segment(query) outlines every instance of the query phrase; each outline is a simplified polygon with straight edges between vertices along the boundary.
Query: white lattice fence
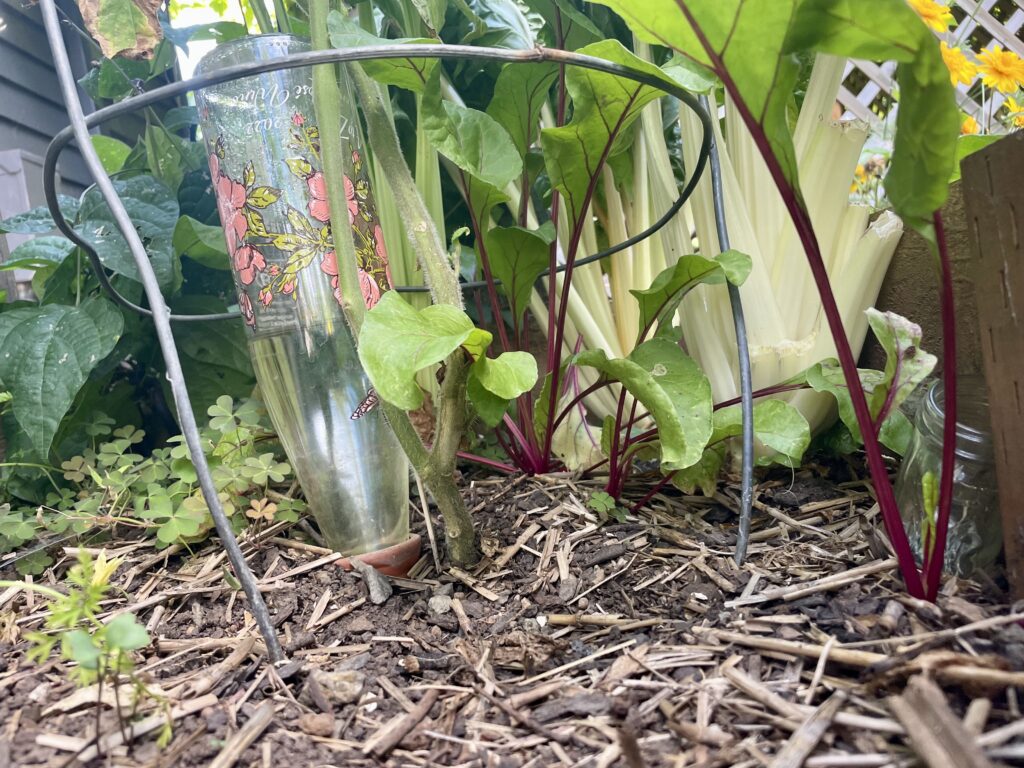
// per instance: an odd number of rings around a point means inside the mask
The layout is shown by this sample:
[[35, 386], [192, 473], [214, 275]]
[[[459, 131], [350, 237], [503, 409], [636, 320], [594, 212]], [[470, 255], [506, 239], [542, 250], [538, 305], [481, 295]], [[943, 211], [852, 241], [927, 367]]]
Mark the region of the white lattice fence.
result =
[[[1024, 58], [1024, 0], [953, 0], [950, 7], [958, 21], [949, 31], [937, 36], [950, 44], [979, 51], [998, 44]], [[839, 97], [840, 102], [846, 110], [845, 119], [857, 118], [873, 124], [880, 124], [892, 105], [893, 77], [896, 65], [890, 62], [879, 65], [866, 61], [855, 60], [848, 63]], [[986, 89], [984, 109], [981, 102], [978, 81], [970, 86], [957, 85], [958, 101], [962, 110], [993, 132], [1001, 130], [999, 123], [992, 119], [1005, 98], [1002, 94]]]

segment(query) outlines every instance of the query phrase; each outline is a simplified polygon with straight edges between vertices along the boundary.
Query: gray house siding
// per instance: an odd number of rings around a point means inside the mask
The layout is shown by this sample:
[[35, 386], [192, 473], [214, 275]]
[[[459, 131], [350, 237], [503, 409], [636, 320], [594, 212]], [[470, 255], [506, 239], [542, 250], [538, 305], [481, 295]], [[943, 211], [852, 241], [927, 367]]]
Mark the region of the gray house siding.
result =
[[[23, 0], [0, 0], [0, 150], [18, 149], [39, 157], [43, 156], [52, 136], [68, 124], [51, 55], [43, 27], [39, 8]], [[72, 147], [63, 153], [59, 167], [64, 192], [75, 195], [81, 192], [91, 181], [81, 157]], [[87, 62], [81, 38], [74, 30], [65, 27], [65, 40], [76, 75], [80, 78], [87, 70]], [[77, 11], [71, 3], [67, 14], [77, 20]]]

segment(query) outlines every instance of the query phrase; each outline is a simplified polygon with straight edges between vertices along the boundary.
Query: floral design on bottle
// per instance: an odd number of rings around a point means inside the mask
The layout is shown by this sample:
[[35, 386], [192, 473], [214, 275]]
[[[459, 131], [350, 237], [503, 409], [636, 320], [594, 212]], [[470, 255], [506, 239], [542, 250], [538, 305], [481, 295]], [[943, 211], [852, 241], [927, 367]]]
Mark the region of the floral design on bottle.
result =
[[[282, 297], [298, 298], [300, 273], [315, 262], [330, 281], [336, 301], [342, 305], [336, 254], [332, 234], [326, 180], [321, 169], [319, 130], [297, 111], [291, 118], [289, 146], [297, 155], [284, 161], [290, 173], [304, 181], [308, 190], [306, 210], [302, 211], [281, 200], [282, 190], [257, 183], [252, 162], [246, 162], [241, 179], [232, 178], [225, 169], [226, 146], [223, 137], [218, 137], [209, 156], [211, 175], [217, 196], [219, 212], [238, 288], [240, 310], [246, 323], [255, 329], [260, 311]], [[355, 248], [360, 288], [365, 306], [372, 308], [392, 285], [386, 249], [362, 157], [356, 149], [352, 154], [353, 176], [343, 178], [350, 227]], [[264, 214], [272, 206], [285, 206], [284, 217], [287, 223], [281, 232], [269, 231]], [[249, 286], [259, 286], [255, 299], [249, 293]]]

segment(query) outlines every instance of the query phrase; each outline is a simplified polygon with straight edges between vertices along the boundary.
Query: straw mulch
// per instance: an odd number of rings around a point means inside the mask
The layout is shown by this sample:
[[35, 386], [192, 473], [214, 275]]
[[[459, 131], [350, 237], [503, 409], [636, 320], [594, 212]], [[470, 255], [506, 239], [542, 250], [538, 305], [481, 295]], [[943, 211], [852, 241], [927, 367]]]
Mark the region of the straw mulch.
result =
[[[749, 560], [739, 568], [731, 561], [737, 497], [727, 485], [715, 499], [659, 495], [647, 509], [620, 522], [602, 519], [583, 504], [590, 489], [564, 477], [489, 479], [470, 484], [467, 499], [479, 523], [485, 559], [472, 571], [453, 568], [430, 546], [409, 578], [386, 583], [342, 570], [297, 527], [274, 526], [243, 542], [290, 658], [278, 668], [264, 663], [261, 641], [227, 570], [223, 548], [212, 544], [191, 555], [179, 546], [157, 553], [147, 541], [110, 543], [108, 553], [125, 557], [108, 611], [133, 610], [155, 639], [137, 660], [141, 674], [163, 703], [144, 700], [130, 725], [120, 727], [116, 712], [131, 713], [131, 689], [106, 687], [97, 711], [95, 689], [75, 690], [58, 658], [38, 667], [25, 663], [23, 632], [41, 624], [40, 598], [11, 590], [0, 592], [0, 767], [73, 765], [168, 766], [681, 766], [851, 768], [915, 765], [964, 767], [1023, 764], [1024, 606], [1009, 607], [993, 573], [983, 583], [949, 580], [934, 606], [904, 594], [865, 483], [834, 484], [813, 471], [760, 484]], [[174, 720], [174, 737], [162, 751], [154, 739], [168, 712]], [[416, 526], [435, 547], [441, 532], [416, 509]], [[43, 580], [58, 584], [74, 549]]]

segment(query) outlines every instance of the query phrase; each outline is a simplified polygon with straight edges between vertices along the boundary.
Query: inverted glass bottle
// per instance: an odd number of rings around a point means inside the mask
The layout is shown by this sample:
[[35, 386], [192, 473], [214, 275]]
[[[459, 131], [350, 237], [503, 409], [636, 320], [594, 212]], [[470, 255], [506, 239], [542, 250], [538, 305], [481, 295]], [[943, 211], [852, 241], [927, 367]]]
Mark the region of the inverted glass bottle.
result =
[[[209, 154], [211, 172], [256, 376], [273, 423], [327, 544], [341, 553], [357, 555], [401, 544], [408, 538], [408, 468], [405, 456], [378, 408], [343, 316], [337, 266], [312, 97], [312, 73], [309, 67], [275, 71], [206, 88], [197, 94], [201, 125]], [[371, 308], [391, 284], [385, 247], [365, 169], [354, 102], [349, 91], [342, 135], [347, 167], [343, 180], [349, 219], [340, 231], [354, 240], [363, 301]], [[197, 74], [208, 74], [229, 66], [260, 61], [309, 50], [308, 42], [289, 35], [266, 35], [241, 38], [220, 45], [198, 63]]]
[[[1002, 541], [987, 394], [984, 381], [978, 377], [960, 377], [958, 383], [956, 439], [952, 502], [943, 567], [946, 572], [968, 577], [979, 570], [991, 566], [998, 555]], [[925, 389], [916, 407], [915, 430], [896, 481], [897, 502], [911, 546], [920, 565], [926, 547], [933, 541], [940, 476], [945, 406], [943, 382], [937, 379]]]

